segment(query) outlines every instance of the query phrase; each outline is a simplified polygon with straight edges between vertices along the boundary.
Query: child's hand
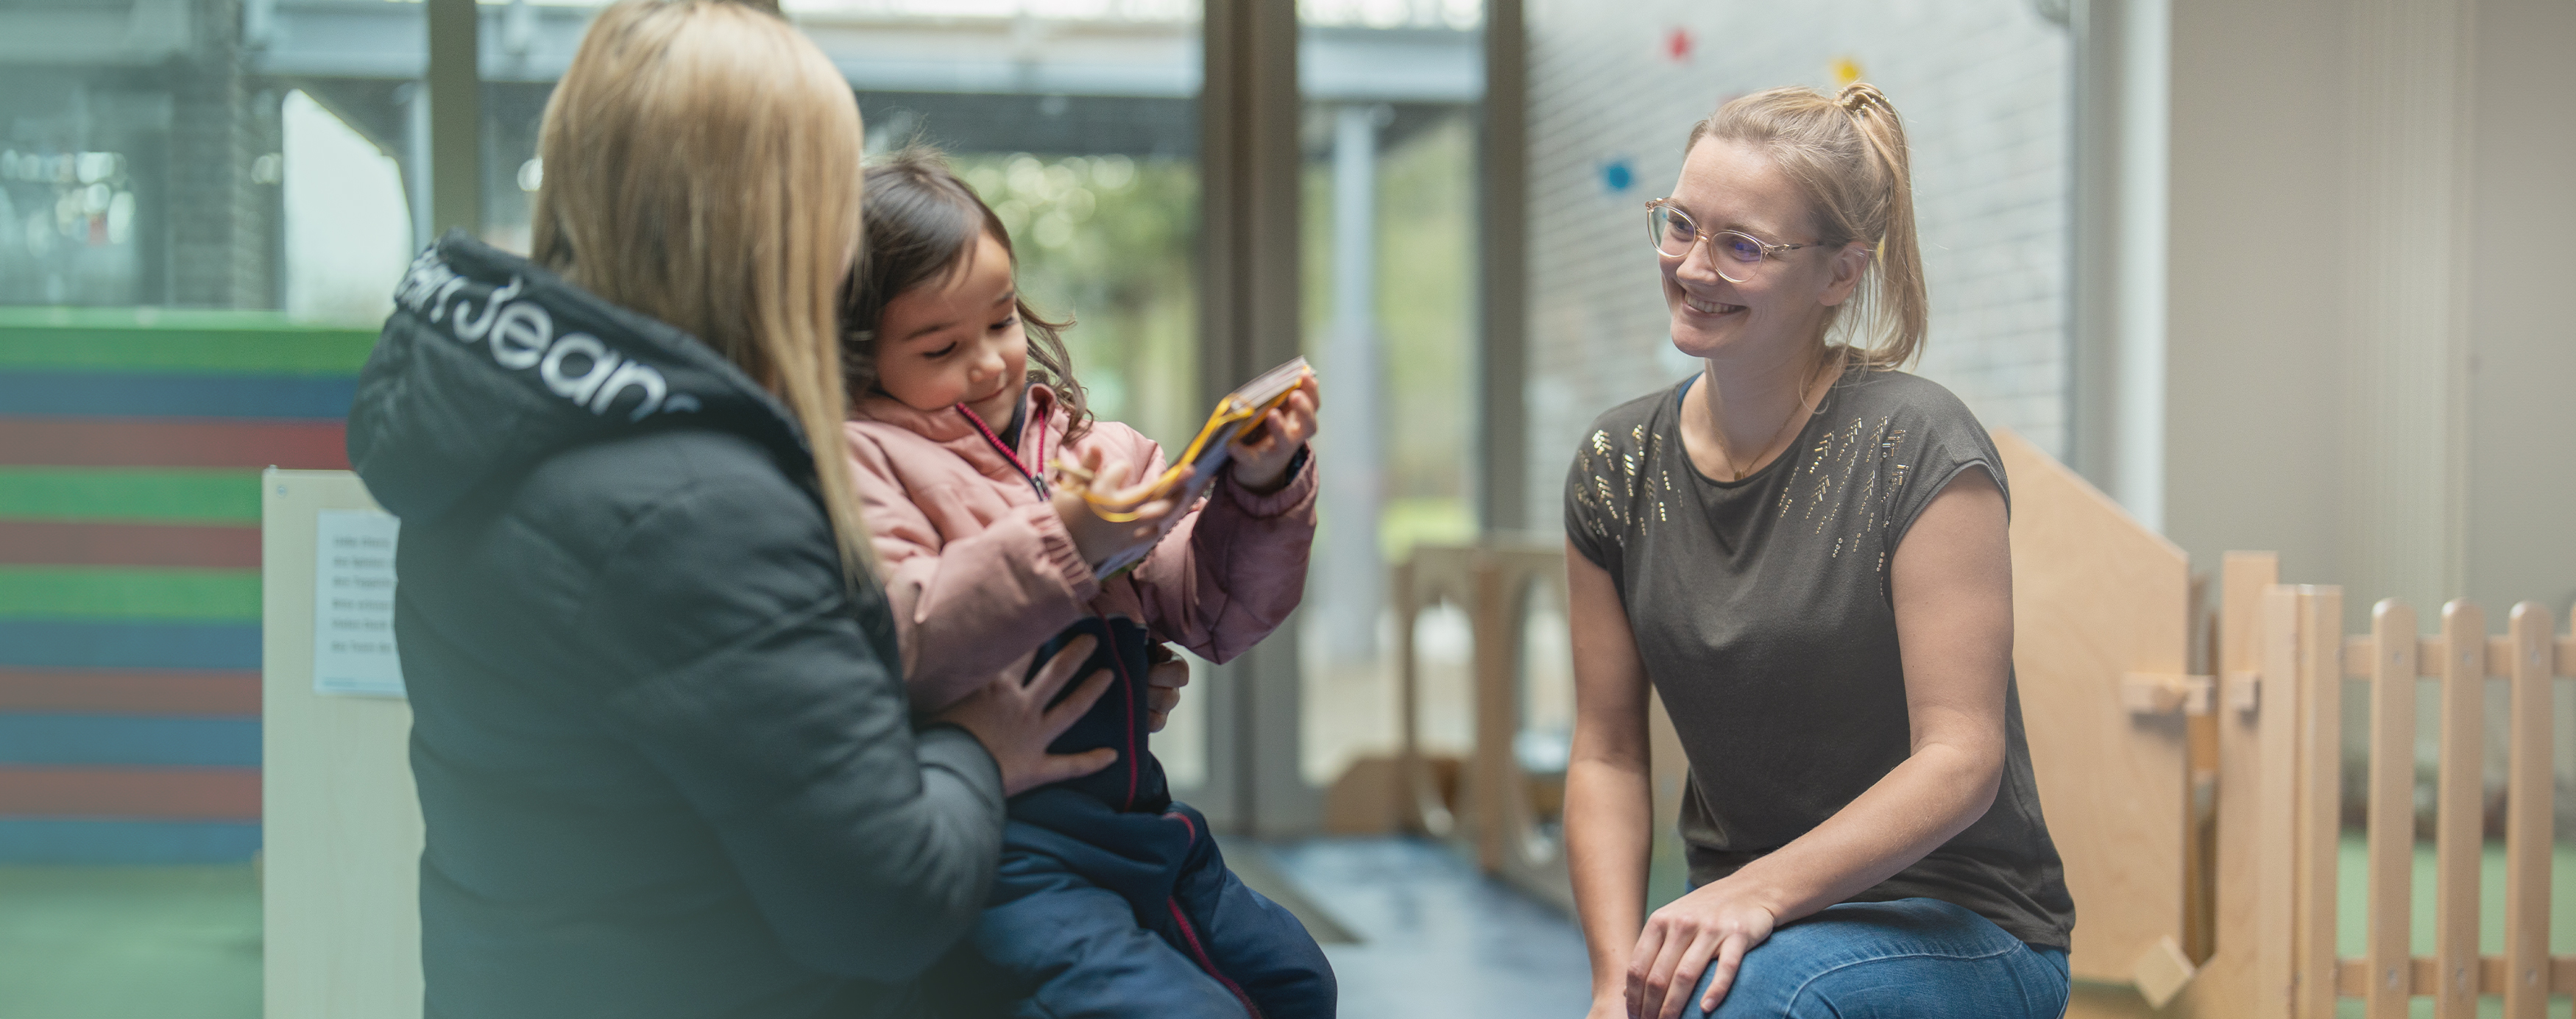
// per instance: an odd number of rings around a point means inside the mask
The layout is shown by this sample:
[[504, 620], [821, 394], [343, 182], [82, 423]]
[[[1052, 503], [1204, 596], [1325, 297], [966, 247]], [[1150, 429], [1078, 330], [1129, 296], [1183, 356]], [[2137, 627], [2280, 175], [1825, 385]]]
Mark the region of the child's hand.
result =
[[1267, 494], [1283, 488], [1288, 483], [1287, 470], [1296, 453], [1317, 431], [1316, 414], [1320, 404], [1319, 387], [1312, 372], [1305, 374], [1285, 401], [1235, 440], [1231, 465], [1235, 482], [1254, 494]]
[[[1147, 501], [1151, 479], [1127, 489], [1132, 468], [1121, 460], [1105, 460], [1098, 449], [1085, 452], [1079, 466], [1092, 476], [1087, 480], [1059, 482], [1051, 498], [1052, 505], [1085, 561], [1094, 566], [1158, 541], [1178, 516], [1175, 503], [1166, 497]], [[1116, 522], [1101, 518], [1084, 494], [1086, 490], [1120, 515], [1135, 514], [1133, 521]]]
[[1149, 732], [1159, 732], [1165, 727], [1170, 712], [1180, 701], [1180, 689], [1189, 683], [1189, 666], [1186, 660], [1179, 658], [1167, 644], [1157, 642], [1149, 646], [1148, 656], [1151, 663], [1147, 673], [1147, 687]]

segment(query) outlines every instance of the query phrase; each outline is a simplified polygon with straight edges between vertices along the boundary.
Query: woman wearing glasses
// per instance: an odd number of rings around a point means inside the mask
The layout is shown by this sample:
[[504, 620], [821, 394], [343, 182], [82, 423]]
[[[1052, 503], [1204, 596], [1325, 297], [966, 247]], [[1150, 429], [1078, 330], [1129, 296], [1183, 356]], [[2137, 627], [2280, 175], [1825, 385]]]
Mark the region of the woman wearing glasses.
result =
[[[1736, 98], [1693, 128], [1676, 188], [1646, 210], [1675, 347], [1704, 363], [1690, 379], [1607, 411], [1584, 436], [1567, 481], [1565, 509], [1579, 711], [1565, 811], [1575, 889], [1595, 973], [1592, 1017], [1953, 1016], [2054, 1018], [2066, 1007], [2072, 907], [2038, 801], [2013, 684], [2006, 483], [1997, 453], [1975, 418], [1941, 386], [1897, 370], [1920, 351], [1927, 313], [1902, 124], [1876, 88], [1856, 83], [1833, 98], [1799, 87]], [[1692, 766], [1680, 818], [1692, 891], [1649, 916], [1641, 908], [1650, 847], [1646, 696], [1650, 682], [1667, 706]]]

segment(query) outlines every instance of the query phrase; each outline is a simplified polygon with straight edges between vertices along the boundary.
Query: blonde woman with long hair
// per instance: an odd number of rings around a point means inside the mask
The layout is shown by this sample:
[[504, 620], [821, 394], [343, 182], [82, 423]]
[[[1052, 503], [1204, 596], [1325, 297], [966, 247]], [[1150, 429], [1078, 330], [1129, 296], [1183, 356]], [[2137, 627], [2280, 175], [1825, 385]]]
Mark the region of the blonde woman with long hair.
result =
[[[1593, 1016], [2055, 1019], [2068, 1001], [2067, 943], [2075, 914], [2039, 806], [2013, 685], [2006, 477], [1989, 437], [1965, 407], [1941, 386], [1898, 370], [1919, 350], [1928, 317], [1902, 123], [1878, 89], [1858, 83], [1831, 97], [1798, 87], [1735, 98], [1692, 129], [1675, 189], [1643, 210], [1671, 320], [1669, 342], [1702, 365], [1689, 379], [1605, 412], [1585, 434], [1567, 481], [1565, 507], [1578, 716], [1566, 796], [1570, 863], [1594, 975]], [[1648, 916], [1642, 902], [1650, 846], [1646, 719], [1649, 684], [1669, 710], [1690, 765], [1680, 824], [1692, 891]]]
[[993, 876], [1008, 794], [1106, 767], [1115, 752], [1050, 757], [1044, 750], [1108, 685], [1098, 673], [1049, 710], [1087, 650], [1061, 656], [1028, 685], [994, 682], [917, 731], [908, 711], [894, 633], [846, 472], [836, 304], [859, 237], [861, 130], [852, 92], [824, 55], [767, 4], [718, 0], [624, 0], [599, 14], [545, 112], [531, 260], [450, 233], [412, 265], [349, 419], [351, 459], [377, 499], [401, 519], [395, 632], [415, 719], [411, 754], [428, 835], [420, 871], [425, 1012], [430, 1017], [880, 1016], [915, 1012], [914, 979], [976, 919]]

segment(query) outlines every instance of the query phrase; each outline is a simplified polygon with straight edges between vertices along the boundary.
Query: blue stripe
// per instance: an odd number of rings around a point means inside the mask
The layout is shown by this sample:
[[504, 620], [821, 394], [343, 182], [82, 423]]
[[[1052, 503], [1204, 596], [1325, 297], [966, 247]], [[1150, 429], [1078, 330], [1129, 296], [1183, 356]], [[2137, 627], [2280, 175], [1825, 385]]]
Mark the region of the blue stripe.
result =
[[259, 718], [88, 715], [76, 714], [0, 714], [0, 765], [139, 767], [197, 767], [258, 768], [261, 762], [261, 731]]
[[256, 822], [104, 820], [100, 819], [0, 818], [0, 863], [71, 864], [191, 864], [246, 862], [261, 845], [261, 825]]
[[296, 419], [345, 420], [354, 398], [354, 376], [248, 376], [0, 371], [0, 415], [31, 415]]
[[262, 656], [260, 625], [162, 622], [89, 622], [56, 620], [0, 619], [0, 666], [47, 668], [158, 668], [228, 670], [258, 670]]

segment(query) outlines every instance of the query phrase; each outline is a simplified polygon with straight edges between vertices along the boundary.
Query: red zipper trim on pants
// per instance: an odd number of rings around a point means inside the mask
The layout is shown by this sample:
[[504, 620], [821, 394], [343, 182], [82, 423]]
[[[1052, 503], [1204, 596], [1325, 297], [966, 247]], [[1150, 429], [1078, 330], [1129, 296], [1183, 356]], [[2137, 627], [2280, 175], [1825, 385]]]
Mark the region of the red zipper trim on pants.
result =
[[1244, 1008], [1252, 1019], [1262, 1019], [1262, 1014], [1243, 990], [1236, 982], [1219, 971], [1206, 952], [1197, 935], [1176, 900], [1167, 900], [1167, 905], [1174, 920], [1179, 927], [1202, 968], [1227, 988]]

